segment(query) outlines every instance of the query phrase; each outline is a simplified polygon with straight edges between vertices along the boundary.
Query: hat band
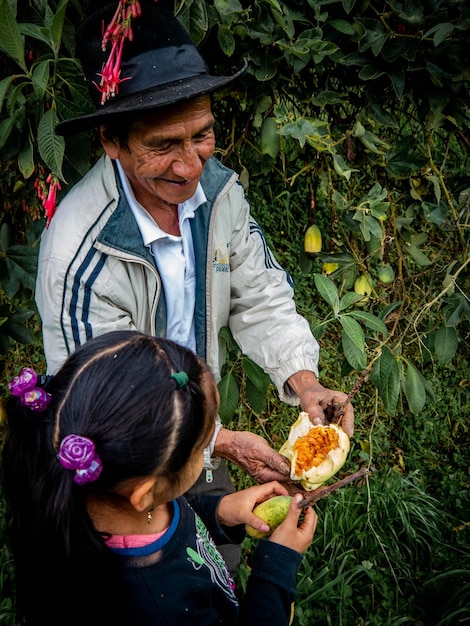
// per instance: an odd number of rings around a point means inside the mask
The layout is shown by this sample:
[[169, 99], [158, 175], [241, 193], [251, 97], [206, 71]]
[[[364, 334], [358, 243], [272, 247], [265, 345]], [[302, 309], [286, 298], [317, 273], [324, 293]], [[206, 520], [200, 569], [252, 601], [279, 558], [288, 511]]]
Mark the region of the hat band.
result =
[[124, 81], [119, 84], [119, 94], [114, 100], [151, 89], [198, 76], [208, 74], [208, 69], [203, 59], [193, 46], [184, 44], [180, 46], [171, 46], [147, 51], [121, 63], [121, 72], [120, 79]]

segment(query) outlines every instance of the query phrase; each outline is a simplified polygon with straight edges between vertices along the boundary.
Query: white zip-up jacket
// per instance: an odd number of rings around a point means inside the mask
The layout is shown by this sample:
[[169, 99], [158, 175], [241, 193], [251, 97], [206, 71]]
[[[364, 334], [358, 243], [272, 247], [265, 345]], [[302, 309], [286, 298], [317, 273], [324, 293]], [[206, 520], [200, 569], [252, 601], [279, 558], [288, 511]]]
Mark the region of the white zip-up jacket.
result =
[[[165, 299], [160, 278], [149, 249], [144, 246], [139, 229], [120, 186], [119, 178], [112, 161], [105, 154], [78, 184], [73, 187], [60, 204], [49, 226], [42, 234], [35, 296], [42, 323], [43, 338], [48, 374], [54, 374], [69, 354], [92, 337], [115, 329], [133, 329], [165, 337], [166, 323]], [[219, 338], [220, 328], [228, 326], [242, 351], [266, 371], [276, 386], [282, 401], [298, 406], [298, 400], [284, 384], [291, 375], [301, 370], [311, 370], [317, 375], [319, 348], [307, 321], [296, 312], [291, 277], [276, 262], [257, 223], [250, 214], [249, 206], [237, 174], [213, 158], [206, 163], [200, 183], [208, 200], [197, 209], [191, 223], [196, 263], [196, 298], [195, 317], [197, 353], [207, 360], [217, 381], [226, 358], [224, 341]]]

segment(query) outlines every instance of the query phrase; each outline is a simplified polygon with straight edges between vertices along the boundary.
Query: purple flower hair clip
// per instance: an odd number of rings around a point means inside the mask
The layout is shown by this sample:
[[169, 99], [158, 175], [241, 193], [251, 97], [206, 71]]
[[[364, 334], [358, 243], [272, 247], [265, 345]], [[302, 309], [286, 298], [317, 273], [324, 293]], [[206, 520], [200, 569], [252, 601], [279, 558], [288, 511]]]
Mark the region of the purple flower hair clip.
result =
[[38, 377], [35, 371], [31, 368], [26, 367], [22, 369], [19, 375], [14, 378], [8, 385], [8, 387], [12, 395], [19, 397], [20, 404], [34, 411], [41, 412], [45, 410], [50, 403], [51, 397], [42, 387], [36, 387]]
[[60, 463], [64, 468], [75, 471], [73, 481], [80, 485], [97, 480], [101, 473], [103, 465], [100, 458], [95, 452], [95, 445], [91, 439], [79, 435], [71, 434], [62, 439], [57, 457]]

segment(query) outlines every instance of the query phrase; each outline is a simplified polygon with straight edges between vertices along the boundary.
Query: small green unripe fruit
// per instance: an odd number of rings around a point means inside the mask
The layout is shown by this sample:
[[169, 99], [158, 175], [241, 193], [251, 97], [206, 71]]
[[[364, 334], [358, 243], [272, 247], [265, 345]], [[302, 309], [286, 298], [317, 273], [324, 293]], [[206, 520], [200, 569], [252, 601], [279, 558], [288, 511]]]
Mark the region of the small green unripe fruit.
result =
[[270, 527], [270, 531], [263, 533], [246, 524], [245, 528], [248, 535], [258, 539], [268, 537], [284, 520], [286, 516], [292, 500], [292, 496], [275, 496], [257, 505], [253, 510], [253, 513], [267, 523]]
[[393, 269], [390, 264], [386, 263], [380, 265], [378, 271], [378, 277], [381, 282], [385, 284], [390, 284], [394, 281], [395, 277], [395, 273]]
[[276, 120], [272, 117], [268, 117], [263, 120], [261, 128], [261, 154], [267, 154], [274, 159], [277, 157], [280, 146], [280, 137], [277, 131], [277, 125]]

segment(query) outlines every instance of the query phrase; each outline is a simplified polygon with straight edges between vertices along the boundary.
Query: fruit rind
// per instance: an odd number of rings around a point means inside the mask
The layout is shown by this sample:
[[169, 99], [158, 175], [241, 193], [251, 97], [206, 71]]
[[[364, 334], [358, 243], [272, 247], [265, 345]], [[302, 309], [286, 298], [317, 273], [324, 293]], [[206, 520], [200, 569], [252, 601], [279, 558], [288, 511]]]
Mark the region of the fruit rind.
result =
[[[288, 439], [280, 449], [280, 453], [287, 457], [291, 462], [291, 479], [299, 482], [305, 490], [311, 491], [319, 487], [336, 473], [343, 465], [346, 460], [350, 447], [350, 443], [348, 435], [344, 432], [342, 428], [336, 424], [323, 425], [313, 425], [307, 412], [301, 412], [297, 420], [291, 427]], [[318, 464], [300, 472], [297, 471], [297, 462], [298, 452], [295, 451], [295, 444], [299, 439], [304, 437], [309, 434], [312, 429], [333, 429], [335, 433], [331, 433], [337, 441], [336, 447], [329, 450], [324, 459]]]

